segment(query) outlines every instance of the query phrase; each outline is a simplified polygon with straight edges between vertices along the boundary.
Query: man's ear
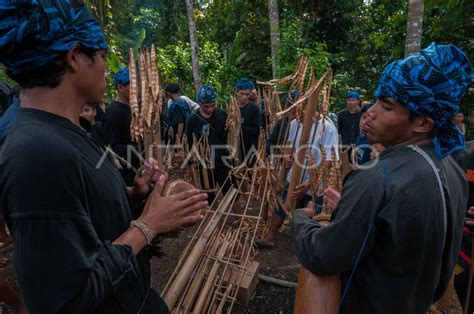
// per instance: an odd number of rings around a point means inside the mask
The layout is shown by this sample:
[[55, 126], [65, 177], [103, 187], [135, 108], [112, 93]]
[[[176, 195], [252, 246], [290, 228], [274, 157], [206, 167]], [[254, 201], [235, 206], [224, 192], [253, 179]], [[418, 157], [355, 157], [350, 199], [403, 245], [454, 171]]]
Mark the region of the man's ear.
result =
[[79, 61], [80, 61], [80, 57], [81, 51], [79, 43], [78, 45], [76, 45], [67, 52], [66, 57], [66, 62], [68, 66], [68, 68], [74, 72], [78, 72], [80, 66]]
[[415, 133], [430, 133], [432, 130], [434, 126], [434, 121], [432, 118], [424, 116], [420, 116], [422, 117], [417, 117], [415, 118], [413, 123], [414, 127], [413, 129]]

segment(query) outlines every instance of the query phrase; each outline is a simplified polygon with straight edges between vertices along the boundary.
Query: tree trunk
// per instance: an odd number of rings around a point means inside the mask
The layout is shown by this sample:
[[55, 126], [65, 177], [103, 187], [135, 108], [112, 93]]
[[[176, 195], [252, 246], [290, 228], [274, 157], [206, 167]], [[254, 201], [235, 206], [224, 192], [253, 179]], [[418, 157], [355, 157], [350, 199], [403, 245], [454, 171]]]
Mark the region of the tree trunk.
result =
[[199, 48], [196, 29], [194, 18], [193, 7], [192, 0], [185, 0], [187, 11], [188, 22], [189, 28], [191, 48], [192, 48], [192, 66], [194, 82], [196, 93], [201, 86], [201, 80], [199, 60], [198, 51], [198, 46]]
[[424, 2], [423, 0], [409, 0], [408, 16], [407, 23], [407, 29], [405, 49], [405, 57], [420, 50], [421, 48], [422, 30], [423, 18]]
[[275, 79], [277, 76], [277, 53], [280, 46], [280, 34], [279, 23], [278, 4], [277, 0], [268, 0], [269, 19], [270, 23], [271, 45], [272, 69], [273, 78]]

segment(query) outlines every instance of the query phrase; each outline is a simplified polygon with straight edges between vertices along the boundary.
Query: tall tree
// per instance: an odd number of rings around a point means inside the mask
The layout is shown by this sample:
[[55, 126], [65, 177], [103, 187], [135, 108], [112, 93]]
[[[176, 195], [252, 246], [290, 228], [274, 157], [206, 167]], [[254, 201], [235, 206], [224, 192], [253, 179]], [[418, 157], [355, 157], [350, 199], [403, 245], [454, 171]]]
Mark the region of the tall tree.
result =
[[272, 66], [272, 70], [273, 78], [276, 78], [277, 74], [277, 58], [276, 58], [278, 50], [280, 46], [280, 32], [279, 21], [278, 4], [278, 0], [268, 0], [269, 20], [270, 25], [271, 43], [271, 48]]
[[196, 92], [198, 91], [201, 85], [201, 79], [199, 59], [198, 50], [199, 46], [198, 43], [196, 27], [194, 19], [193, 5], [192, 0], [185, 0], [187, 12], [188, 21], [190, 37], [190, 41], [192, 50], [192, 66], [194, 82]]
[[423, 20], [424, 0], [409, 0], [408, 16], [407, 25], [406, 41], [405, 46], [405, 57], [420, 50], [421, 48], [422, 32]]

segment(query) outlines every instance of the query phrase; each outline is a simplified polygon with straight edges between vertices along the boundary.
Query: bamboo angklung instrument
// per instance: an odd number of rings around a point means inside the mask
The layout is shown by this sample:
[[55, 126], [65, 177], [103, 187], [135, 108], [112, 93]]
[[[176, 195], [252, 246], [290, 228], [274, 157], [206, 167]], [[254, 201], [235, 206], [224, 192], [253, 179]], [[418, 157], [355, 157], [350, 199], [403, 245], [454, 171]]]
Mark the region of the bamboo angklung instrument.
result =
[[138, 103], [138, 95], [137, 76], [137, 72], [136, 65], [133, 52], [133, 49], [130, 49], [129, 71], [130, 75], [130, 92], [129, 101], [131, 109], [132, 114], [131, 133], [132, 141], [138, 141], [139, 137], [139, 129], [138, 124], [140, 119], [140, 115]]
[[[309, 96], [308, 104], [307, 104], [304, 116], [304, 120], [303, 125], [300, 142], [300, 146], [304, 145], [308, 142], [313, 122], [313, 117], [316, 110], [319, 104], [319, 97], [323, 87], [323, 83], [326, 77], [329, 72], [329, 69], [318, 82], [315, 82], [316, 87], [314, 87], [312, 92]], [[297, 153], [296, 158], [292, 171], [292, 175], [288, 191], [294, 191], [296, 187], [299, 183], [301, 179], [302, 170], [302, 166], [304, 162], [306, 153], [303, 149], [299, 149]], [[291, 211], [294, 209], [295, 201], [294, 197], [289, 192], [285, 204], [285, 210]]]
[[191, 275], [192, 272], [199, 258], [202, 254], [208, 242], [210, 236], [217, 227], [221, 219], [224, 215], [224, 211], [228, 208], [237, 194], [237, 190], [235, 188], [231, 188], [225, 196], [219, 206], [217, 215], [214, 218], [207, 226], [195, 244], [187, 259], [182, 266], [178, 275], [174, 280], [164, 296], [164, 300], [168, 306], [169, 310], [173, 308], [178, 298]]
[[[332, 314], [337, 313], [337, 308], [339, 304], [341, 296], [341, 282], [340, 275], [328, 276], [317, 276], [310, 272], [303, 266], [301, 266], [298, 279], [298, 286], [295, 300], [294, 313], [309, 313]], [[317, 191], [321, 178], [323, 178], [326, 171], [324, 164], [322, 162], [315, 179], [317, 180], [312, 188]], [[299, 153], [297, 157], [301, 166], [302, 163], [302, 158]], [[292, 173], [292, 182], [295, 178], [299, 178], [295, 176], [295, 172]], [[325, 154], [322, 152], [321, 160], [325, 160]], [[331, 81], [331, 73], [329, 69], [327, 73]], [[317, 102], [319, 100], [319, 96], [321, 89], [321, 85], [320, 85]], [[301, 145], [305, 143], [302, 138]], [[322, 83], [323, 79], [318, 82]], [[306, 115], [309, 115], [307, 110]], [[308, 117], [306, 116], [305, 123]]]
[[[144, 151], [146, 159], [152, 157], [158, 161], [160, 168], [164, 169], [163, 164], [161, 150], [161, 138], [160, 119], [162, 111], [162, 94], [160, 86], [159, 74], [156, 64], [156, 54], [154, 44], [149, 52], [147, 48], [139, 49], [138, 61], [140, 77], [138, 77], [137, 68], [133, 53], [133, 49], [130, 49], [130, 59], [129, 63], [130, 79], [130, 105], [132, 113], [131, 134], [133, 141], [139, 144], [143, 138], [145, 147]], [[139, 99], [141, 104], [139, 106]]]
[[230, 97], [228, 105], [227, 110], [228, 115], [226, 123], [226, 128], [228, 132], [227, 144], [235, 150], [230, 152], [235, 162], [235, 165], [240, 165], [241, 161], [240, 151], [241, 152], [240, 148], [241, 140], [240, 142], [241, 126], [241, 119], [240, 110], [236, 101], [233, 97]]

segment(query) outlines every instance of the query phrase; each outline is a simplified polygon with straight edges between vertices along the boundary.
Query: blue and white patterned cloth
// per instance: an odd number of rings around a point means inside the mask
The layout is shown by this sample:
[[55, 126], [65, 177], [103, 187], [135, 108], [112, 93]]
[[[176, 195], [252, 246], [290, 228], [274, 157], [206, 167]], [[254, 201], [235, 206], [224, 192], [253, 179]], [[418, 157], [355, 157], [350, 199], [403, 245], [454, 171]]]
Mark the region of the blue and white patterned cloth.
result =
[[84, 47], [94, 49], [107, 49], [105, 38], [97, 21], [83, 3], [71, 4], [70, 0], [0, 0], [0, 61], [15, 74], [44, 65], [57, 58], [66, 51], [78, 44]]
[[199, 104], [211, 103], [215, 103], [216, 101], [217, 95], [214, 89], [211, 85], [203, 85], [199, 90], [197, 94], [197, 100]]
[[439, 132], [434, 139], [435, 151], [439, 158], [443, 158], [464, 147], [464, 137], [452, 120], [454, 116], [460, 109], [460, 102], [469, 86], [470, 80], [474, 77], [469, 59], [462, 50], [453, 45], [440, 45], [432, 43], [429, 47], [407, 57], [389, 64], [385, 69], [378, 87], [374, 96], [381, 99], [390, 97], [398, 101], [415, 114], [432, 117]]
[[237, 91], [242, 90], [252, 90], [254, 89], [254, 85], [252, 81], [250, 79], [246, 78], [239, 78], [236, 83], [236, 89]]
[[347, 99], [353, 98], [356, 99], [360, 99], [360, 94], [356, 91], [351, 91], [347, 93], [346, 96]]
[[121, 68], [114, 76], [114, 84], [116, 88], [119, 85], [126, 85], [130, 83], [130, 80], [129, 69], [125, 67], [126, 68]]

